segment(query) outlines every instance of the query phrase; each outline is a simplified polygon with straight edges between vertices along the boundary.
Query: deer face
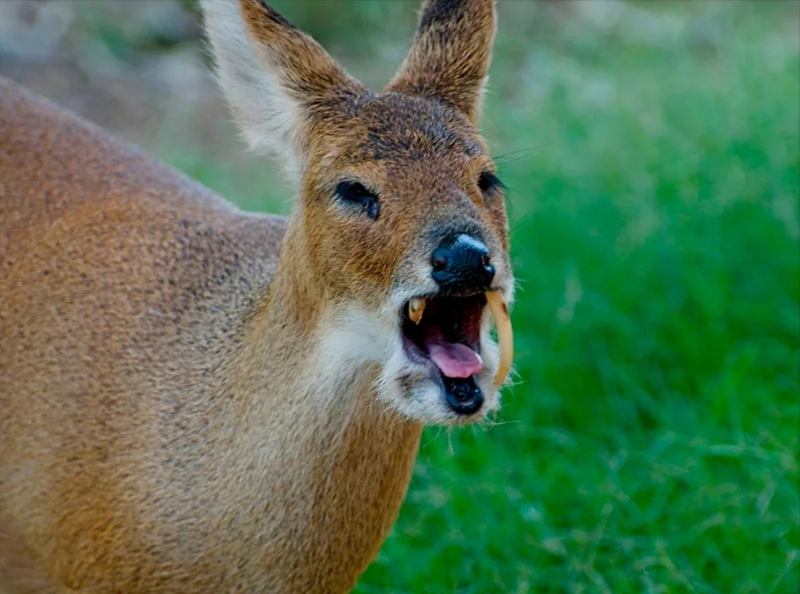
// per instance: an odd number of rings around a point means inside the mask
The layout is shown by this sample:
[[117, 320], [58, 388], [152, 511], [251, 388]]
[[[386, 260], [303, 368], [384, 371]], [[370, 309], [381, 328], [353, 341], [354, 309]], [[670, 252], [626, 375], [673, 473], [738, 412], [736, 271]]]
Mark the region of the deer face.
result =
[[[300, 182], [300, 203], [293, 216], [304, 248], [294, 265], [306, 268], [333, 315], [323, 340], [329, 352], [355, 365], [373, 363], [380, 368], [376, 391], [380, 400], [404, 415], [427, 423], [456, 423], [478, 419], [497, 406], [498, 348], [489, 336], [486, 292], [497, 291], [510, 301], [513, 283], [508, 257], [507, 221], [502, 186], [486, 147], [475, 126], [479, 97], [488, 64], [494, 29], [494, 9], [492, 0], [435, 0], [426, 4], [412, 51], [384, 94], [374, 95], [346, 75], [318, 45], [257, 0], [242, 0], [241, 6], [210, 1], [207, 7], [209, 33], [217, 51], [219, 73], [241, 125], [253, 144], [281, 152]], [[243, 31], [236, 44], [226, 40], [236, 25]]]
[[[412, 417], [446, 422], [474, 419], [497, 405], [493, 383], [498, 357], [488, 335], [484, 292], [499, 288], [510, 294], [512, 281], [507, 254], [507, 223], [502, 187], [486, 147], [471, 122], [455, 109], [426, 98], [393, 94], [358, 97], [330, 133], [318, 135], [303, 186], [303, 222], [315, 276], [329, 291], [330, 298], [347, 306], [355, 301], [364, 314], [351, 322], [356, 333], [348, 343], [367, 345], [366, 358], [382, 354], [381, 396]], [[412, 306], [425, 303], [418, 319]]]

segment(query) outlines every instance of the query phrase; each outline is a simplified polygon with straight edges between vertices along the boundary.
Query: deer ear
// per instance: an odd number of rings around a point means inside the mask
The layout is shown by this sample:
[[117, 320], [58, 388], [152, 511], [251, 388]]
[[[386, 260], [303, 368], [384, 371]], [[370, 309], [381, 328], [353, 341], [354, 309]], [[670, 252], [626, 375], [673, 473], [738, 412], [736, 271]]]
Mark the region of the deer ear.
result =
[[386, 91], [437, 98], [460, 110], [474, 123], [477, 119], [483, 90], [491, 58], [491, 53], [496, 27], [495, 0], [426, 0], [423, 5], [415, 40], [400, 70], [389, 84]]
[[271, 152], [280, 158], [291, 174], [296, 178], [304, 168], [311, 126], [336, 106], [345, 102], [348, 98], [363, 94], [367, 91], [346, 73], [316, 41], [296, 28], [262, 0], [202, 0], [205, 26], [215, 60], [218, 78], [238, 125], [252, 148]]

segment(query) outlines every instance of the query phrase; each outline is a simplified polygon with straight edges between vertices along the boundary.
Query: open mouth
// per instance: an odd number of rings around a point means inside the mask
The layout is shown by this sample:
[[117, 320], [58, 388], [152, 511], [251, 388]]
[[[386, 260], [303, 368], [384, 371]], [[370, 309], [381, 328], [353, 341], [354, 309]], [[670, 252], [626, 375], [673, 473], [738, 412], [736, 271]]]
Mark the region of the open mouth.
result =
[[488, 300], [483, 293], [465, 297], [441, 296], [411, 299], [402, 310], [402, 333], [405, 352], [410, 359], [419, 363], [431, 365], [432, 369], [440, 378], [448, 405], [459, 415], [469, 415], [479, 411], [485, 398], [475, 378], [484, 369], [480, 351], [481, 314]]

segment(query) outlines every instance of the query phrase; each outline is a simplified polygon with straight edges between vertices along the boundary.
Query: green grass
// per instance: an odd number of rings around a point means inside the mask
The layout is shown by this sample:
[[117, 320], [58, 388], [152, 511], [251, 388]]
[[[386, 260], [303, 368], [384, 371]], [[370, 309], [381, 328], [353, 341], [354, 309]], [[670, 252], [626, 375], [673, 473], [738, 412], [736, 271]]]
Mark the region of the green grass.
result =
[[[552, 6], [502, 2], [500, 29], [484, 126], [509, 191], [514, 263], [519, 281], [515, 311], [518, 384], [505, 395], [505, 406], [492, 427], [426, 431], [408, 497], [393, 533], [357, 588], [357, 593], [624, 593], [687, 592], [729, 594], [798, 592], [800, 549], [798, 490], [800, 228], [798, 4], [793, 2], [589, 3], [565, 10]], [[409, 5], [361, 2], [337, 5], [338, 28], [326, 27], [318, 3], [283, 3], [287, 14], [322, 37], [356, 74], [383, 83], [396, 65], [414, 13]], [[254, 181], [245, 186], [188, 150], [175, 162], [244, 205], [271, 204], [283, 190], [254, 167]]]

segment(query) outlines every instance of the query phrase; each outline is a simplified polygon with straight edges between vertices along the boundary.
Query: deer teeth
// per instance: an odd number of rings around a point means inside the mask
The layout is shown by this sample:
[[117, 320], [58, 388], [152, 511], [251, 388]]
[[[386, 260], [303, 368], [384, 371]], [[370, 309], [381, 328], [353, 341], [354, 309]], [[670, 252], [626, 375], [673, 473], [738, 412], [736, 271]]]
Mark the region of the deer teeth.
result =
[[513, 356], [513, 332], [510, 317], [506, 303], [500, 290], [486, 292], [487, 303], [491, 313], [495, 321], [500, 352], [500, 357], [498, 369], [494, 381], [495, 387], [499, 387], [503, 385], [511, 367]]
[[420, 323], [426, 304], [426, 299], [422, 298], [411, 298], [408, 303], [408, 314], [411, 321], [416, 324]]

